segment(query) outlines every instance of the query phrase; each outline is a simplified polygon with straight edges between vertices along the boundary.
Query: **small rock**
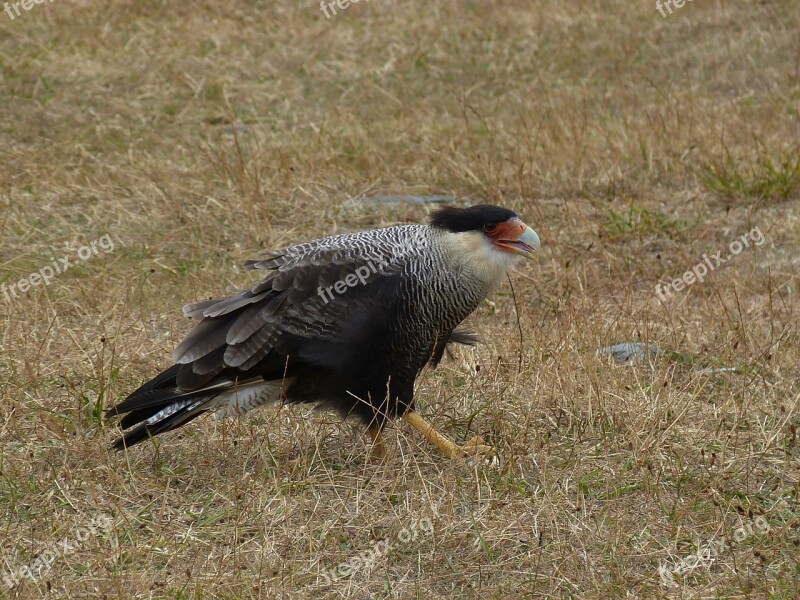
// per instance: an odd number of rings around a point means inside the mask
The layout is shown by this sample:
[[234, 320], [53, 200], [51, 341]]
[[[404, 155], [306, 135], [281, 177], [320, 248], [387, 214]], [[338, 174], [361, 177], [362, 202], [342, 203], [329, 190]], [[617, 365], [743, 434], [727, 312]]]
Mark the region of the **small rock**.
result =
[[597, 356], [610, 357], [618, 364], [629, 364], [635, 361], [654, 356], [660, 352], [657, 346], [640, 342], [624, 342], [597, 349]]

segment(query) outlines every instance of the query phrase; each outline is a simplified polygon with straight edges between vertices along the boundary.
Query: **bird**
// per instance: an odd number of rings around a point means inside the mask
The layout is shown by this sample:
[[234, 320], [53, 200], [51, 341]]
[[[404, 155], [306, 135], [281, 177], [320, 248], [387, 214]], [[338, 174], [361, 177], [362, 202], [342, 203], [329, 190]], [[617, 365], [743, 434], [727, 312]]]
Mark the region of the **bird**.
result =
[[495, 452], [477, 437], [460, 446], [441, 434], [418, 413], [414, 397], [414, 381], [427, 366], [437, 368], [450, 344], [477, 344], [477, 334], [459, 326], [505, 278], [510, 269], [540, 250], [540, 237], [510, 209], [487, 204], [464, 207], [445, 205], [432, 211], [426, 224], [407, 224], [340, 234], [261, 253], [245, 263], [245, 269], [266, 272], [259, 282], [230, 296], [208, 299], [183, 306], [183, 316], [198, 322], [173, 351], [174, 364], [105, 412], [105, 419], [117, 419], [122, 434], [111, 446], [118, 451], [183, 426], [208, 411], [219, 417], [241, 416], [258, 406], [304, 404], [361, 420], [372, 441], [371, 452], [380, 457], [385, 453], [381, 433], [388, 422], [400, 419], [414, 427], [448, 459]]

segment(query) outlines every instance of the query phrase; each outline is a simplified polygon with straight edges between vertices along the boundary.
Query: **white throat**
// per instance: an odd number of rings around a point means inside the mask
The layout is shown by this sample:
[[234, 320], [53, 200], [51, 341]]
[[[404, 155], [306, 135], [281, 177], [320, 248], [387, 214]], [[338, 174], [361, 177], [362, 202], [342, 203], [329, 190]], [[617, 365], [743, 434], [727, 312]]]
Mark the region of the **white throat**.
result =
[[487, 284], [491, 289], [495, 287], [503, 280], [510, 269], [518, 264], [523, 258], [522, 256], [501, 250], [489, 241], [482, 233], [474, 231], [454, 233], [449, 232], [443, 235], [445, 245], [451, 253], [452, 260], [466, 271]]

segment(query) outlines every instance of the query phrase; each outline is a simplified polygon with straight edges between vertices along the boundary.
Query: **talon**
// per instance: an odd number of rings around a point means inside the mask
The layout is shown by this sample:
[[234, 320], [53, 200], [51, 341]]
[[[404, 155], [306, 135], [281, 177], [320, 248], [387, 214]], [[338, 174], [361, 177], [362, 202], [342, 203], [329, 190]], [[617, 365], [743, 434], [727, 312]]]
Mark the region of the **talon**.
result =
[[499, 461], [496, 452], [493, 447], [485, 444], [483, 439], [479, 436], [475, 436], [466, 442], [460, 449], [470, 466], [480, 463], [490, 466], [496, 465]]

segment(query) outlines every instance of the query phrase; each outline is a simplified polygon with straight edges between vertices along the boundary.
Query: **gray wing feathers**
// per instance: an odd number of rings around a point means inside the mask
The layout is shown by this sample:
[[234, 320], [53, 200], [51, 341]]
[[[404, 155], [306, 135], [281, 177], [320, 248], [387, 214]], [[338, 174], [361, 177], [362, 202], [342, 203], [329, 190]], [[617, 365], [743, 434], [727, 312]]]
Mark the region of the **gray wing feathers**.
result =
[[178, 345], [173, 354], [173, 359], [176, 364], [188, 364], [206, 355], [225, 343], [226, 335], [226, 331], [220, 329], [215, 321], [209, 320], [204, 320], [196, 326], [182, 342]]
[[203, 314], [204, 317], [216, 317], [228, 314], [248, 305], [256, 303], [265, 298], [272, 290], [265, 290], [260, 293], [255, 294], [251, 291], [242, 292], [233, 297], [222, 300], [216, 304], [206, 309]]
[[274, 329], [267, 326], [263, 326], [256, 331], [246, 340], [240, 344], [232, 345], [228, 345], [224, 354], [224, 361], [226, 365], [239, 368], [243, 370], [249, 369], [268, 354], [274, 344], [269, 344], [270, 340], [274, 334]]
[[[343, 321], [353, 309], [354, 295], [337, 295], [326, 302], [318, 293], [319, 289], [334, 285], [362, 267], [363, 280], [368, 284], [384, 276], [396, 273], [404, 268], [410, 256], [424, 248], [428, 227], [409, 225], [335, 236], [263, 254], [258, 259], [245, 263], [246, 268], [270, 271], [266, 277], [252, 288], [230, 297], [206, 300], [184, 306], [184, 316], [201, 321], [175, 349], [174, 359], [177, 364], [192, 364], [191, 371], [199, 375], [218, 372], [227, 367], [233, 367], [245, 371], [255, 366], [288, 335], [303, 338], [334, 339]], [[368, 275], [363, 268], [368, 266]]]
[[[267, 306], [256, 305], [248, 308], [241, 313], [227, 332], [226, 343], [232, 345], [240, 344], [248, 339], [257, 331], [268, 323], [269, 317], [266, 313]], [[280, 300], [285, 297], [282, 293], [274, 299], [269, 301]]]
[[183, 307], [183, 313], [184, 317], [194, 320], [198, 320], [202, 319], [204, 310], [220, 301], [220, 298], [201, 301], [196, 303], [188, 304]]

